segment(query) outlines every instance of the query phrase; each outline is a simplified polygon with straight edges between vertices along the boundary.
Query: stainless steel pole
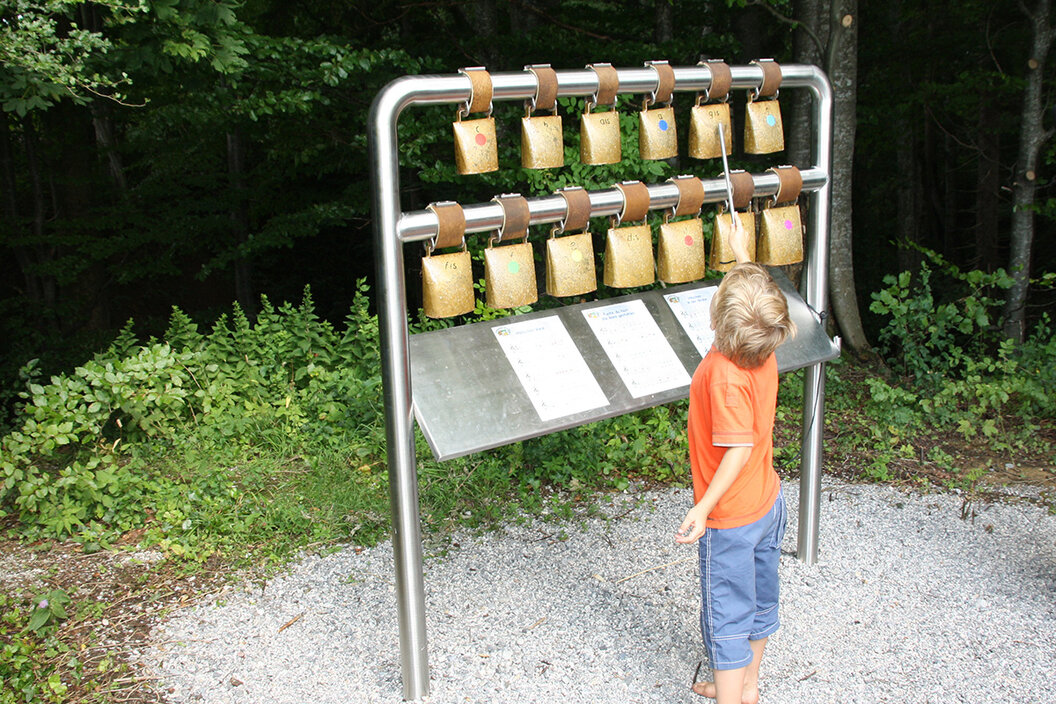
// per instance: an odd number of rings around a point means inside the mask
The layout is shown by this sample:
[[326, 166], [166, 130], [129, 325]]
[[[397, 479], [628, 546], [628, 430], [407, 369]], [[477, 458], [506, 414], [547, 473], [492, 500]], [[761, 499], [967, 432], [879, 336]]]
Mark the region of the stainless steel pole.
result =
[[371, 166], [377, 276], [376, 289], [381, 364], [384, 394], [390, 503], [400, 641], [403, 695], [406, 700], [427, 696], [429, 688], [429, 673], [425, 624], [425, 607], [415, 449], [414, 444], [402, 245], [395, 232], [400, 210], [397, 138], [397, 121], [400, 112], [407, 103], [407, 92], [401, 89], [412, 85], [414, 81], [396, 82], [377, 96], [371, 108], [368, 120], [368, 137]]
[[[814, 166], [829, 175], [825, 185], [810, 195], [809, 231], [812, 235], [807, 251], [802, 286], [805, 301], [819, 316], [823, 324], [827, 316], [828, 262], [831, 191], [833, 99], [831, 86], [826, 76], [817, 68], [811, 67], [814, 72], [807, 83], [814, 96], [812, 118], [814, 123], [812, 153]], [[819, 363], [806, 368], [804, 378], [803, 431], [801, 462], [797, 557], [808, 564], [817, 563], [820, 508], [824, 415], [825, 363]]]

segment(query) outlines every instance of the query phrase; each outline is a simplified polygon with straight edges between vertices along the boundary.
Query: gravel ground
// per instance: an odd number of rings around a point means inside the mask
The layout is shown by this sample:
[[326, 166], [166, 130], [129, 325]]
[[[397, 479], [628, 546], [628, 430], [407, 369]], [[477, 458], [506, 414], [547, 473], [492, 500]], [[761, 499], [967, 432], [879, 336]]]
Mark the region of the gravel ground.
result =
[[[763, 702], [1052, 702], [1056, 694], [1056, 516], [1024, 502], [975, 505], [975, 519], [962, 519], [962, 496], [914, 493], [888, 487], [826, 483], [821, 508], [820, 561], [809, 567], [794, 558], [799, 487], [789, 481], [784, 488], [791, 515], [781, 565], [783, 627], [770, 639], [761, 686]], [[425, 565], [431, 682], [430, 702], [559, 703], [702, 702], [687, 687], [701, 657], [695, 548], [676, 545], [671, 538], [692, 496], [687, 489], [599, 497], [600, 516], [568, 523], [536, 521], [481, 535], [463, 533]], [[155, 628], [153, 647], [142, 654], [171, 702], [336, 704], [401, 702], [396, 611], [391, 545], [302, 559], [288, 574], [261, 585], [234, 590], [176, 614]]]

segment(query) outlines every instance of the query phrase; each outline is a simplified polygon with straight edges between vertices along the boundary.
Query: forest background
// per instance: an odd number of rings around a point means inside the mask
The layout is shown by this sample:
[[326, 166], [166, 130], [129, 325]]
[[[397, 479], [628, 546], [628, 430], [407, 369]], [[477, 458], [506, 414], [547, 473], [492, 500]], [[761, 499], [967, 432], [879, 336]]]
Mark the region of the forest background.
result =
[[[965, 492], [965, 517], [984, 485], [1023, 480], [1043, 485], [1039, 498], [1055, 508], [1056, 343], [1049, 318], [1056, 303], [1056, 194], [1051, 175], [1056, 163], [1052, 0], [859, 3], [847, 0], [740, 1], [470, 0], [345, 2], [246, 0], [0, 0], [0, 523], [7, 539], [0, 554], [24, 562], [38, 552], [95, 554], [109, 568], [81, 574], [65, 560], [40, 582], [0, 585], [0, 700], [151, 700], [150, 683], [127, 675], [128, 663], [99, 639], [143, 640], [146, 621], [192, 572], [222, 573], [232, 565], [278, 565], [295, 551], [349, 540], [369, 544], [387, 533], [387, 499], [378, 361], [366, 127], [370, 101], [394, 77], [477, 66], [508, 72], [536, 62], [569, 69], [600, 61], [633, 67], [654, 58], [685, 66], [710, 57], [740, 65], [761, 57], [820, 65], [833, 81], [836, 103], [831, 264], [833, 331], [843, 335], [845, 355], [827, 369], [826, 471], [857, 478], [949, 487]], [[437, 464], [420, 443], [418, 472], [426, 534], [458, 522], [484, 526], [521, 511], [572, 517], [589, 489], [623, 489], [636, 482], [685, 482], [685, 403], [660, 407], [453, 461]], [[638, 96], [621, 97], [625, 160], [608, 168], [579, 165], [575, 126], [583, 101], [562, 99], [568, 166], [535, 173], [518, 168], [517, 104], [497, 104], [501, 171], [462, 178], [455, 173], [449, 108], [417, 108], [400, 118], [402, 197], [405, 210], [448, 198], [471, 204], [510, 190], [536, 196], [571, 183], [599, 190], [628, 177], [654, 183], [683, 172], [712, 177], [720, 167], [690, 158], [645, 163], [636, 154]], [[809, 117], [797, 90], [781, 93], [788, 148], [782, 155], [745, 156], [738, 137], [732, 166], [757, 171], [778, 163], [809, 164]], [[781, 384], [776, 462], [785, 477], [797, 473], [803, 385], [792, 374]], [[105, 556], [147, 546], [165, 557], [159, 564], [134, 568]], [[407, 247], [408, 291], [413, 309], [420, 303], [418, 248]], [[676, 93], [675, 112], [684, 142], [692, 96]], [[411, 315], [414, 331], [447, 324]], [[505, 315], [481, 305], [467, 320]], [[477, 257], [486, 240], [470, 239]]]

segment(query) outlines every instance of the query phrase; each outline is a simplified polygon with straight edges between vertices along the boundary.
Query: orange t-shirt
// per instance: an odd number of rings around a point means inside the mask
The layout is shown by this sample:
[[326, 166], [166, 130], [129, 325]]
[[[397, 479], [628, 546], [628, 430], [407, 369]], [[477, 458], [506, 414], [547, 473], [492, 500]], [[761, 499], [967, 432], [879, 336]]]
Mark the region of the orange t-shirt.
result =
[[776, 408], [778, 381], [776, 358], [772, 354], [761, 367], [752, 370], [742, 369], [713, 347], [699, 365], [693, 376], [690, 391], [688, 435], [695, 503], [701, 500], [728, 446], [749, 446], [753, 448], [748, 460], [727, 492], [722, 496], [709, 516], [706, 525], [712, 528], [732, 528], [749, 524], [764, 516], [773, 504], [780, 488], [780, 480], [773, 467], [773, 430]]

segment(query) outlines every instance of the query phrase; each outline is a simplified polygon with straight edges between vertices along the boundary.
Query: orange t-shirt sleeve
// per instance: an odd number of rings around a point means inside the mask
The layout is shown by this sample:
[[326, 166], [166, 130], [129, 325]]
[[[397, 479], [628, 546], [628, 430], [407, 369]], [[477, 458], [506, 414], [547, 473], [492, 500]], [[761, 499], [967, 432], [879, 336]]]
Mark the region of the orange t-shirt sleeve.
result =
[[711, 396], [712, 428], [712, 444], [716, 446], [753, 446], [754, 413], [748, 386], [733, 380], [727, 380], [713, 385]]

